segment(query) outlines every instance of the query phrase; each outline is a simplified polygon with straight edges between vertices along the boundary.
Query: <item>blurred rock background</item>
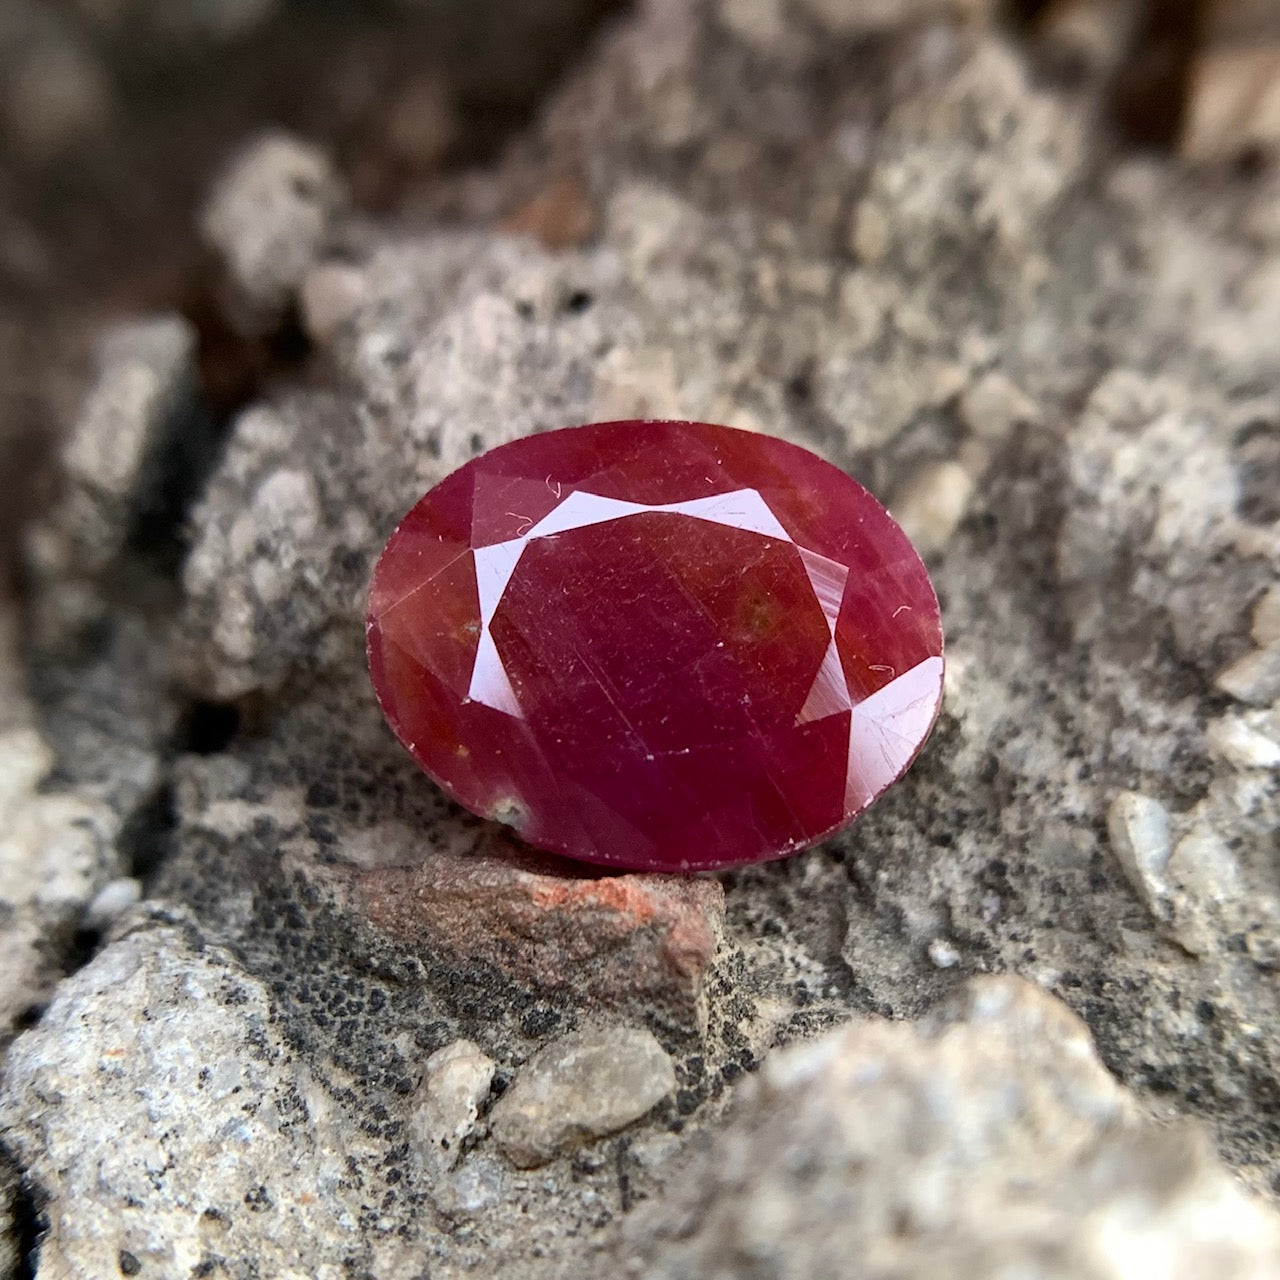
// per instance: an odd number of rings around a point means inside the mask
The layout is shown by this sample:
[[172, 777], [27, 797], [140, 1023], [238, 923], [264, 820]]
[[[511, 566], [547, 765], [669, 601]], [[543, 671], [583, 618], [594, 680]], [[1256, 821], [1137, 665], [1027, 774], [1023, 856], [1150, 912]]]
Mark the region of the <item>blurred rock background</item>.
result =
[[[205, 391], [223, 413], [242, 401], [262, 371], [291, 354], [289, 334], [270, 334], [255, 346], [238, 341], [213, 300], [210, 264], [192, 228], [212, 179], [249, 137], [271, 127], [292, 130], [321, 146], [340, 168], [362, 211], [393, 211], [443, 173], [491, 158], [582, 48], [616, 0], [536, 0], [512, 5], [393, 0], [353, 3], [264, 0], [6, 0], [0, 8], [0, 305], [0, 456], [5, 474], [34, 475], [52, 440], [64, 432], [87, 380], [94, 336], [106, 319], [162, 307], [179, 309], [198, 327]], [[18, 511], [11, 508], [0, 528], [10, 582]], [[24, 515], [48, 499], [47, 487], [20, 494]]]
[[[381, 0], [6, 0], [0, 7], [0, 455], [5, 583], [0, 654], [0, 1275], [663, 1277], [1280, 1277], [1280, 378], [1280, 7], [1268, 0], [644, 0]], [[367, 569], [395, 519], [428, 484], [493, 443], [578, 420], [647, 414], [697, 416], [789, 436], [846, 466], [890, 501], [935, 572], [949, 634], [948, 702], [932, 744], [904, 783], [848, 834], [797, 859], [716, 877], [602, 876], [534, 856], [446, 803], [402, 756], [372, 705], [360, 651]]]

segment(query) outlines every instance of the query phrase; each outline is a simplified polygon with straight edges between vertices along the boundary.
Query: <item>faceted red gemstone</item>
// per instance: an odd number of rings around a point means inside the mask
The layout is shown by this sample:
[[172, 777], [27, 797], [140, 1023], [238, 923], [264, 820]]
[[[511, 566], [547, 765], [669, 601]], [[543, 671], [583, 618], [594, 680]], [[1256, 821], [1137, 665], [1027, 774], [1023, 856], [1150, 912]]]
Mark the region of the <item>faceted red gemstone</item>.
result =
[[624, 421], [567, 429], [517, 440], [470, 462], [427, 493], [392, 534], [374, 573], [368, 615], [368, 652], [374, 686], [389, 723], [422, 768], [467, 809], [510, 825], [529, 843], [577, 859], [622, 867], [669, 871], [715, 868], [778, 857], [807, 847], [852, 821], [907, 769], [934, 725], [943, 689], [942, 635], [937, 601], [923, 565], [904, 533], [873, 497], [843, 472], [795, 445], [762, 435], [701, 423]]

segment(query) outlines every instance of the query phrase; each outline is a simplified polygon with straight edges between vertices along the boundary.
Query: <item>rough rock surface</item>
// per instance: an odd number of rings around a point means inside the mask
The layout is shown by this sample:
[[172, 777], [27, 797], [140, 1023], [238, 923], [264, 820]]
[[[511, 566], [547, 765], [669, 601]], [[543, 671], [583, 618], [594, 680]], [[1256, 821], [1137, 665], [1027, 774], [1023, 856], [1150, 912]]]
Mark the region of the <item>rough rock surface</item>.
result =
[[6, 1063], [3, 1121], [16, 1155], [41, 1185], [59, 1188], [46, 1210], [49, 1226], [41, 1248], [40, 1271], [50, 1275], [104, 1275], [110, 1258], [127, 1274], [126, 1254], [157, 1274], [186, 1275], [213, 1258], [238, 1269], [255, 1263], [264, 1273], [282, 1276], [321, 1275], [336, 1262], [335, 1239], [354, 1230], [362, 1215], [359, 1162], [372, 1156], [368, 1138], [333, 1123], [332, 1106], [280, 1044], [264, 989], [214, 952], [194, 950], [180, 929], [161, 927], [127, 936], [64, 984], [37, 1031], [17, 1041]]
[[[570, 1197], [546, 1199], [554, 1184], [522, 1174], [481, 1145], [451, 1173], [448, 1162], [421, 1156], [421, 1099], [410, 1077], [354, 1124], [354, 1112], [371, 1104], [356, 1080], [334, 1092], [283, 1035], [270, 990], [229, 954], [203, 943], [190, 921], [139, 914], [97, 958], [63, 983], [38, 1028], [19, 1039], [9, 1053], [0, 1098], [0, 1125], [8, 1148], [43, 1194], [42, 1275], [103, 1276], [105, 1259], [130, 1258], [164, 1276], [225, 1267], [230, 1274], [336, 1277], [351, 1273], [410, 1278], [423, 1272], [464, 1275], [483, 1263], [493, 1275], [518, 1275], [577, 1250], [576, 1235], [606, 1225], [617, 1205], [619, 1169], [643, 1186], [653, 1175], [624, 1155], [584, 1162], [574, 1176], [606, 1170]], [[614, 1048], [627, 1052], [631, 1068], [615, 1063], [610, 1106], [593, 1106], [589, 1085], [565, 1058], [571, 1042], [553, 1045], [527, 1066], [505, 1069], [514, 1094], [527, 1070], [536, 1096], [547, 1089], [577, 1117], [576, 1141], [614, 1130], [648, 1109], [672, 1086], [671, 1064], [648, 1032], [616, 1031], [582, 1045], [579, 1066]], [[439, 1091], [460, 1055], [456, 1044], [426, 1059], [423, 1089]], [[470, 1045], [464, 1092], [475, 1107], [484, 1101], [474, 1068], [485, 1064]], [[531, 1197], [548, 1208], [531, 1227], [525, 1206]], [[564, 1122], [549, 1120], [548, 1142], [565, 1142]], [[404, 1043], [406, 1073], [418, 1070], [411, 1043]]]
[[[1215, 1120], [1226, 1150], [1264, 1182], [1276, 1166], [1269, 1124], [1275, 1008], [1266, 958], [1275, 947], [1275, 771], [1225, 760], [1205, 731], [1225, 709], [1219, 674], [1256, 652], [1250, 706], [1267, 697], [1265, 649], [1249, 637], [1250, 611], [1272, 581], [1279, 536], [1269, 498], [1276, 427], [1262, 391], [1279, 364], [1268, 340], [1280, 301], [1260, 221], [1267, 191], [1243, 185], [1210, 212], [1172, 171], [1133, 161], [1097, 177], [1081, 106], [1034, 89], [1016, 53], [997, 38], [944, 24], [909, 29], [868, 45], [854, 75], [827, 34], [792, 29], [765, 53], [714, 7], [650, 4], [549, 107], [538, 138], [456, 196], [469, 209], [499, 208], [505, 193], [542, 190], [561, 156], [592, 155], [584, 193], [599, 211], [598, 244], [551, 256], [534, 244], [465, 231], [369, 245], [345, 322], [331, 327], [328, 354], [356, 396], [285, 397], [242, 417], [196, 516], [179, 642], [189, 686], [203, 697], [273, 696], [290, 681], [346, 681], [358, 661], [360, 589], [382, 535], [424, 486], [480, 449], [516, 435], [610, 412], [676, 413], [766, 427], [822, 449], [923, 521], [950, 630], [949, 704], [933, 746], [911, 778], [845, 839], [802, 860], [728, 877], [731, 948], [794, 997], [907, 1014], [975, 968], [1017, 966], [1074, 1001], [1127, 1081]], [[1171, 813], [1172, 904], [1137, 896], [1105, 832], [1108, 808], [1121, 790], [1144, 795]], [[750, 63], [769, 91], [745, 90]]]
[[[644, 1200], [674, 1216], [688, 1197], [672, 1180], [718, 1126], [726, 1091], [769, 1050], [858, 1016], [912, 1019], [977, 973], [1029, 976], [1082, 1017], [1128, 1102], [1079, 1049], [1074, 1076], [1120, 1112], [1203, 1121], [1224, 1161], [1263, 1193], [1280, 1179], [1280, 904], [1277, 899], [1280, 492], [1280, 233], [1275, 175], [1184, 174], [1173, 162], [1110, 157], [1096, 141], [1094, 91], [1046, 88], [975, 6], [920, 3], [902, 26], [882, 6], [770, 0], [649, 0], [604, 39], [497, 164], [418, 193], [412, 231], [340, 215], [288, 271], [243, 280], [308, 327], [313, 359], [236, 416], [198, 499], [159, 531], [181, 567], [169, 577], [133, 541], [92, 577], [35, 557], [19, 693], [16, 813], [0, 834], [15, 884], [0, 936], [30, 973], [33, 1006], [107, 929], [106, 949], [60, 986], [45, 1017], [14, 1041], [3, 1067], [4, 1140], [51, 1224], [40, 1273], [93, 1275], [95, 1243], [166, 1264], [305, 1274], [581, 1276], [617, 1270], [623, 1220]], [[431, 790], [381, 724], [362, 666], [363, 585], [383, 538], [423, 488], [480, 450], [533, 430], [632, 414], [679, 414], [770, 430], [821, 451], [897, 505], [927, 549], [949, 633], [948, 699], [935, 736], [909, 777], [841, 839], [790, 861], [687, 884], [529, 864]], [[962, 1224], [975, 1264], [1018, 1248], [1011, 1217], [980, 1211], [1025, 1181], [1044, 1210], [1044, 1239], [1068, 1242], [1042, 1273], [1094, 1280], [1112, 1263], [1069, 1251], [1107, 1230], [1110, 1190], [1153, 1248], [1232, 1275], [1262, 1274], [1207, 1219], [1225, 1205], [1264, 1259], [1274, 1224], [1188, 1146], [1186, 1181], [1154, 1179], [1173, 1158], [1136, 1120], [1095, 1139], [1097, 1181], [1064, 1186], [1079, 1162], [1071, 1103], [1036, 1127], [947, 1054], [982, 1041], [975, 1020], [910, 1030], [863, 1023], [831, 1060], [892, 1062], [905, 1094], [932, 1069], [956, 1104], [929, 1132], [940, 1219]], [[488, 1101], [516, 1088], [531, 1056], [579, 1029], [615, 1020], [648, 1027], [672, 1061], [675, 1092], [626, 1131], [523, 1173], [486, 1133]], [[496, 1067], [452, 1167], [414, 1154], [426, 1063], [462, 1038]], [[44, 839], [13, 839], [60, 804], [101, 812], [91, 870]], [[950, 1262], [893, 1216], [853, 1222], [881, 1249], [907, 1238], [897, 1276], [942, 1275]], [[791, 1125], [804, 1091], [773, 1076], [736, 1140]], [[247, 1075], [241, 1092], [178, 1106], [209, 1053]], [[922, 1215], [912, 1165], [877, 1147], [883, 1199]], [[993, 1155], [972, 1189], [942, 1175], [965, 1156], [979, 1114]], [[710, 1238], [671, 1242], [633, 1237], [643, 1266], [678, 1267]], [[209, 1157], [239, 1126], [256, 1139], [251, 1169]], [[720, 1182], [712, 1232], [737, 1233], [739, 1187]], [[813, 1105], [857, 1115], [831, 1065]], [[288, 217], [219, 241], [227, 268], [249, 236], [279, 233]], [[114, 490], [111, 512], [133, 511], [144, 466]], [[1000, 1079], [1029, 1082], [1009, 1044]], [[795, 1210], [791, 1169], [767, 1183]]]
[[13, 1168], [6, 1160], [0, 1159], [0, 1274], [5, 1276], [16, 1275], [21, 1255], [14, 1210], [17, 1191], [17, 1178]]
[[58, 777], [56, 751], [39, 726], [37, 711], [21, 687], [13, 644], [13, 627], [8, 612], [0, 609], [0, 966], [6, 977], [0, 992], [0, 1044], [7, 1039], [22, 1019], [37, 1012], [66, 967], [80, 931], [94, 927], [87, 918], [92, 904], [108, 884], [118, 879], [128, 851], [127, 818], [156, 786], [156, 758], [124, 741], [112, 744], [118, 756], [95, 781], [85, 777], [74, 789]]
[[856, 1272], [871, 1277], [918, 1275], [950, 1280], [982, 1276], [1027, 1276], [1097, 1280], [1188, 1280], [1208, 1274], [1262, 1280], [1280, 1270], [1280, 1218], [1245, 1194], [1217, 1164], [1201, 1133], [1142, 1120], [1098, 1060], [1084, 1024], [1028, 982], [1009, 978], [976, 979], [946, 1007], [917, 1025], [864, 1021], [768, 1058], [709, 1150], [699, 1153], [667, 1202], [642, 1209], [631, 1224], [627, 1273], [651, 1280], [724, 1280], [749, 1275], [831, 1280]]
[[5, 922], [0, 948], [6, 980], [0, 999], [0, 1035], [11, 1031], [23, 1015], [39, 1006], [61, 971], [62, 953], [69, 948], [80, 916], [114, 867], [116, 824], [106, 806], [66, 794], [41, 794], [40, 787], [48, 776], [53, 761], [48, 746], [32, 728], [0, 734], [0, 774], [4, 780], [0, 808], [0, 896]]

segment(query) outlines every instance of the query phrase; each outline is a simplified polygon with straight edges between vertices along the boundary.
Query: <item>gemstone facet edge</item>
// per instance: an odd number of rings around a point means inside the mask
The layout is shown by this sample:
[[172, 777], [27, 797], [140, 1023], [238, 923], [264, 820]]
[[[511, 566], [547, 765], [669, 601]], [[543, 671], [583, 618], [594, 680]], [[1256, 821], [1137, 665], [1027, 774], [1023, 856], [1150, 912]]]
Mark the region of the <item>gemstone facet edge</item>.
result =
[[908, 769], [930, 733], [942, 703], [943, 643], [937, 600], [922, 562], [888, 512], [847, 474], [796, 445], [763, 435], [703, 423], [635, 421], [594, 424], [522, 438], [472, 460], [424, 495], [392, 534], [373, 574], [367, 629], [369, 668], [385, 718], [419, 765], [465, 808], [510, 824], [525, 841], [570, 858], [621, 868], [673, 871], [713, 869], [787, 856], [828, 838], [853, 821]]

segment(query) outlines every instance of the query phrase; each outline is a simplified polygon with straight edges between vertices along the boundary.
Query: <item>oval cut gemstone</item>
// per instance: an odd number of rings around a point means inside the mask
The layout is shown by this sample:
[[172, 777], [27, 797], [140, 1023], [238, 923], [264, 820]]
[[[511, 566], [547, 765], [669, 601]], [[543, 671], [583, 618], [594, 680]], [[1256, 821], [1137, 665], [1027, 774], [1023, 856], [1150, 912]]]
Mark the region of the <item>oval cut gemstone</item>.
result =
[[506, 823], [532, 845], [579, 860], [635, 869], [683, 871], [745, 864], [797, 852], [850, 823], [909, 768], [935, 722], [942, 694], [943, 644], [937, 599], [918, 555], [885, 508], [846, 474], [800, 447], [766, 436], [701, 422], [623, 421], [565, 429], [514, 441], [466, 464], [426, 494], [392, 534], [373, 575], [367, 627], [370, 669], [377, 697], [392, 728], [420, 766], [460, 803], [481, 816]]

